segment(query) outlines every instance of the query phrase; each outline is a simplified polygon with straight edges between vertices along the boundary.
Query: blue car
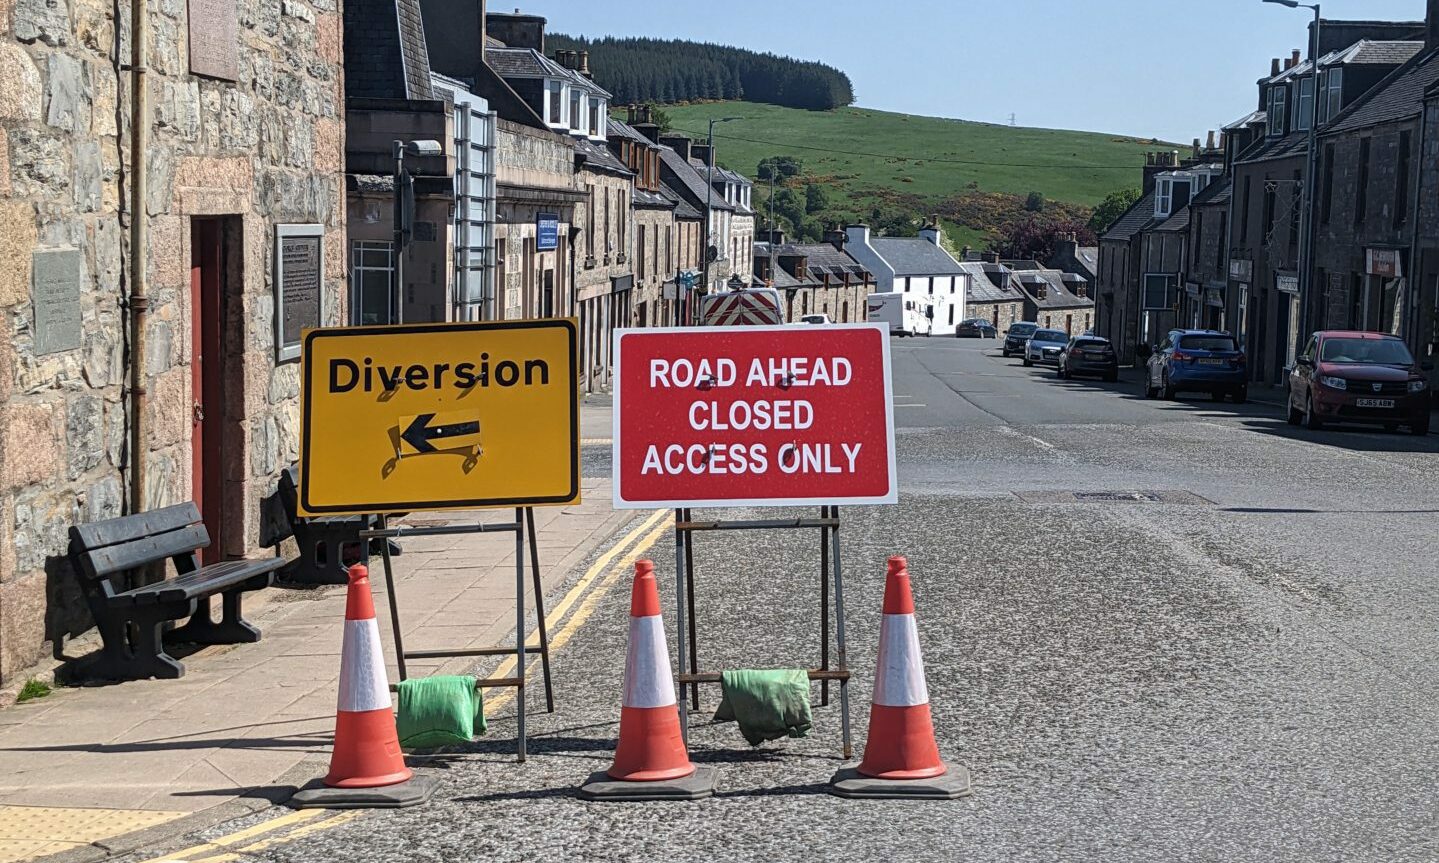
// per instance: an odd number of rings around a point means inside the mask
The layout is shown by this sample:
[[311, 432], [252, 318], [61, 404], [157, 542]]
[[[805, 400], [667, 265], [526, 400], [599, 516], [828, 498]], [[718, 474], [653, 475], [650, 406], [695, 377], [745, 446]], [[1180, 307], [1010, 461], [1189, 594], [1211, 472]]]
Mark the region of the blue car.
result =
[[1162, 344], [1154, 348], [1147, 362], [1146, 398], [1154, 398], [1162, 394], [1164, 398], [1173, 400], [1182, 392], [1207, 392], [1217, 401], [1229, 395], [1237, 404], [1247, 401], [1248, 370], [1246, 357], [1231, 333], [1211, 330], [1180, 329], [1170, 331]]

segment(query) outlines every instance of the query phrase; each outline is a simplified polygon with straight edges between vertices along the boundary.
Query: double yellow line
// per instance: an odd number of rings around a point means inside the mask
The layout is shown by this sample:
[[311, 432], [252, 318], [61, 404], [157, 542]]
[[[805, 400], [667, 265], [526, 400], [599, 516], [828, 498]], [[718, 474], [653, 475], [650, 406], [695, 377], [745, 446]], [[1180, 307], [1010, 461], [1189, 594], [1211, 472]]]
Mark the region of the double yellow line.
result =
[[[644, 554], [668, 531], [670, 510], [658, 510], [651, 514], [594, 562], [546, 617], [545, 623], [551, 634], [550, 645], [552, 652], [562, 648], [592, 615], [599, 603]], [[318, 809], [305, 809], [292, 812], [207, 842], [145, 861], [149, 863], [234, 863], [246, 855], [342, 825], [360, 816], [364, 811], [334, 812]], [[506, 689], [486, 701], [487, 713], [513, 702], [516, 690]], [[517, 664], [517, 657], [511, 656], [503, 661], [493, 674], [497, 677], [510, 676]], [[540, 660], [536, 652], [527, 664], [526, 676], [536, 673]], [[527, 634], [526, 644], [532, 649], [538, 650], [537, 630]]]

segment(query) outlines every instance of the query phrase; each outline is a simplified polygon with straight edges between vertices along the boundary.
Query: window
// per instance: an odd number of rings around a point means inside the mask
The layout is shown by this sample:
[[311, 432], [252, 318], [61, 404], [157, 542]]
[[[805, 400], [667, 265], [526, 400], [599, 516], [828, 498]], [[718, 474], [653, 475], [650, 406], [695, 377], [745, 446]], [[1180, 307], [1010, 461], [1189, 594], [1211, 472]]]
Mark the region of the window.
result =
[[1329, 70], [1323, 76], [1319, 107], [1320, 111], [1320, 122], [1323, 123], [1338, 115], [1343, 107], [1343, 68], [1336, 67]]
[[570, 129], [574, 131], [583, 131], [584, 115], [582, 109], [583, 94], [576, 88], [570, 88], [569, 107], [570, 105], [569, 124]]
[[352, 245], [352, 288], [351, 321], [352, 325], [387, 325], [393, 323], [393, 288], [394, 273], [393, 246], [391, 242], [373, 241], [354, 241]]
[[1165, 218], [1170, 215], [1173, 201], [1173, 179], [1159, 179], [1156, 188], [1156, 195], [1155, 214], [1157, 218]]
[[1315, 107], [1314, 98], [1314, 89], [1315, 81], [1312, 76], [1307, 76], [1299, 82], [1299, 97], [1295, 105], [1295, 116], [1292, 128], [1298, 131], [1307, 131], [1310, 127]]
[[1265, 182], [1264, 203], [1264, 226], [1266, 246], [1274, 233], [1277, 207], [1277, 182], [1270, 180]]
[[604, 115], [602, 100], [596, 97], [592, 97], [589, 101], [589, 131], [591, 136], [601, 136], [603, 133], [601, 122]]
[[1354, 225], [1362, 225], [1367, 217], [1368, 189], [1370, 168], [1371, 138], [1364, 138], [1360, 140], [1359, 159], [1359, 164], [1355, 202]]
[[563, 112], [564, 104], [562, 83], [555, 81], [547, 81], [546, 86], [546, 95], [548, 106], [548, 120], [550, 124], [559, 125], [564, 123]]
[[1173, 306], [1175, 289], [1177, 281], [1175, 276], [1163, 274], [1151, 274], [1144, 277], [1143, 307], [1146, 310], [1167, 310]]
[[637, 276], [643, 281], [647, 276], [646, 237], [646, 225], [639, 225], [637, 231]]
[[1394, 198], [1395, 205], [1393, 223], [1396, 228], [1401, 227], [1407, 222], [1410, 206], [1409, 202], [1411, 171], [1411, 131], [1405, 130], [1400, 132], [1396, 168], [1396, 188]]
[[1272, 137], [1282, 136], [1286, 131], [1285, 125], [1288, 101], [1287, 85], [1279, 84], [1270, 88], [1269, 97], [1268, 122], [1268, 135]]
[[1252, 182], [1252, 177], [1246, 176], [1244, 183], [1244, 188], [1242, 197], [1240, 238], [1242, 243], [1248, 244], [1249, 224], [1251, 200]]
[[1322, 155], [1323, 161], [1323, 184], [1321, 204], [1321, 219], [1324, 224], [1328, 224], [1331, 218], [1333, 205], [1335, 144], [1330, 143], [1325, 145]]

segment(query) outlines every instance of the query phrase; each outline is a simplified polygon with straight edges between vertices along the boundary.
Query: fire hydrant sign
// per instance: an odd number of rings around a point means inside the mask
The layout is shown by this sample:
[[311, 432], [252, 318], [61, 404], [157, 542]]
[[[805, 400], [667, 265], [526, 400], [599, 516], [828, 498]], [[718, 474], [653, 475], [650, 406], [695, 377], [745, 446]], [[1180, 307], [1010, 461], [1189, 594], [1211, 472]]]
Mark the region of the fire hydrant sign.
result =
[[576, 322], [570, 319], [309, 329], [302, 334], [302, 411], [299, 514], [319, 516], [561, 504], [576, 502], [580, 497]]
[[629, 329], [616, 331], [613, 453], [614, 505], [618, 508], [888, 504], [897, 503], [889, 343], [889, 335], [882, 325], [854, 325]]

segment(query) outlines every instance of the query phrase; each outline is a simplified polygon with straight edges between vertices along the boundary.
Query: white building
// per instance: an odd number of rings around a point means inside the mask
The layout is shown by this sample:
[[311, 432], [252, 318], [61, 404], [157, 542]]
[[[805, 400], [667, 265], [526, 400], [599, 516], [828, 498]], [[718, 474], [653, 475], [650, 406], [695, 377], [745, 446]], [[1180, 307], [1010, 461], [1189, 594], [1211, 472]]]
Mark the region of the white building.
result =
[[847, 226], [844, 251], [875, 275], [876, 295], [897, 294], [906, 312], [917, 313], [919, 322], [915, 330], [920, 335], [953, 335], [959, 322], [965, 320], [968, 276], [960, 265], [940, 244], [940, 229], [934, 222], [921, 230], [919, 238], [873, 237], [867, 225]]

